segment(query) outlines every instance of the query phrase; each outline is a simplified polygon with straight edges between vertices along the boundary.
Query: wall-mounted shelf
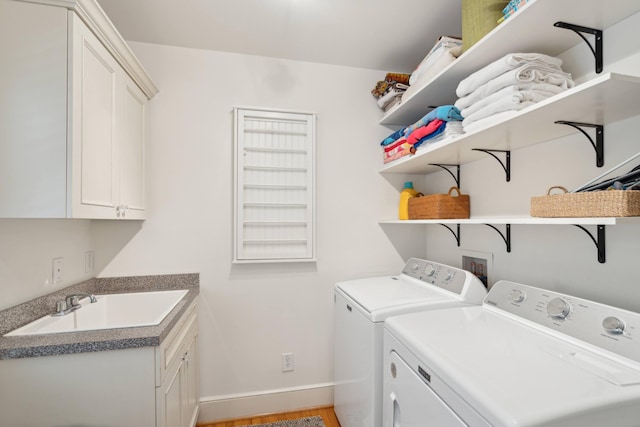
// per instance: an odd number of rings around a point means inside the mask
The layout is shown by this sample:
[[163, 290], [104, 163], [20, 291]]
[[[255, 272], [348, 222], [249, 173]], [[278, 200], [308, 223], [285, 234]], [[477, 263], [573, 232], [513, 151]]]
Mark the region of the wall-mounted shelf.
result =
[[421, 224], [425, 225], [436, 224], [488, 224], [535, 225], [607, 225], [636, 224], [640, 223], [640, 217], [596, 217], [574, 218], [542, 218], [526, 216], [505, 216], [503, 217], [474, 217], [467, 219], [447, 219], [425, 220], [385, 220], [379, 221], [379, 224]]
[[[539, 52], [554, 56], [559, 54], [576, 45], [583, 43], [581, 39], [563, 29], [553, 26], [556, 22], [563, 21], [603, 30], [640, 10], [640, 2], [632, 1], [607, 2], [600, 0], [535, 0], [530, 2], [517, 13], [498, 26], [430, 81], [425, 82], [425, 86], [384, 115], [378, 124], [404, 126], [421, 118], [428, 110], [428, 105], [444, 105], [453, 103], [456, 99], [455, 90], [460, 81], [489, 63], [509, 53], [518, 52]], [[591, 55], [588, 47], [584, 46], [585, 54]]]
[[574, 128], [555, 124], [557, 120], [595, 123], [606, 125], [640, 114], [640, 77], [611, 73], [605, 73], [576, 87], [558, 94], [521, 111], [510, 118], [492, 125], [434, 143], [422, 146], [414, 155], [404, 157], [388, 164], [378, 171], [382, 173], [419, 174], [438, 172], [440, 168], [429, 163], [450, 164], [464, 164], [487, 157], [484, 153], [472, 150], [478, 148], [501, 150], [515, 150], [576, 133]]
[[[635, 224], [640, 223], [640, 217], [604, 217], [582, 218], [554, 218], [514, 217], [478, 217], [466, 219], [408, 220], [396, 220], [380, 221], [379, 224], [406, 224], [441, 225], [447, 228], [453, 235], [458, 246], [460, 246], [461, 236], [460, 224], [464, 224], [489, 226], [496, 231], [505, 242], [507, 253], [511, 252], [511, 225], [571, 225], [575, 226], [587, 234], [596, 247], [598, 263], [606, 263], [606, 235], [605, 230], [607, 225], [628, 224]], [[596, 226], [595, 233], [590, 232], [585, 226]], [[505, 225], [504, 233], [493, 225]], [[456, 224], [457, 232], [450, 228], [448, 224]]]

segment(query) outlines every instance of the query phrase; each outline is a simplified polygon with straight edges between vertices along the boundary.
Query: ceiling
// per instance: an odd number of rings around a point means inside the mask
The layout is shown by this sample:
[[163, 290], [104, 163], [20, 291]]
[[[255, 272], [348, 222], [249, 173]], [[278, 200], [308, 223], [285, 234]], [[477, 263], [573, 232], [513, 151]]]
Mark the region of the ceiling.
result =
[[461, 0], [97, 0], [125, 40], [288, 59], [387, 71], [412, 72], [441, 35], [461, 36]]

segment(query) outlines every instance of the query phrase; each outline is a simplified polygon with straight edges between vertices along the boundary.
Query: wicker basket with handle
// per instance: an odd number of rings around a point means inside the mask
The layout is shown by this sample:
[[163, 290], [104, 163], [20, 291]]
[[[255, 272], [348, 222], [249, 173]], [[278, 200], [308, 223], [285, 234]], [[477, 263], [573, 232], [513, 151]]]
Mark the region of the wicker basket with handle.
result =
[[[464, 219], [470, 217], [470, 200], [468, 195], [461, 194], [459, 187], [451, 187], [447, 194], [435, 194], [427, 195], [411, 198], [408, 205], [409, 215], [409, 219]], [[452, 195], [453, 191], [457, 192], [456, 196]]]
[[[619, 217], [640, 216], [640, 191], [632, 190], [611, 190], [573, 193], [569, 193], [566, 188], [559, 186], [553, 186], [547, 191], [547, 195], [531, 197], [530, 211], [531, 217]], [[562, 194], [550, 194], [555, 189], [563, 190]]]

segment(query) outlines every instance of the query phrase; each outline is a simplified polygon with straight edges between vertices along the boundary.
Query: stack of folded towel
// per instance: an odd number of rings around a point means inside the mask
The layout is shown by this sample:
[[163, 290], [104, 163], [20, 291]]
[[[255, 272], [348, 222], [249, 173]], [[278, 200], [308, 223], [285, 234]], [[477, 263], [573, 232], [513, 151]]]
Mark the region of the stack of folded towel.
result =
[[418, 91], [434, 77], [452, 63], [462, 52], [462, 39], [448, 36], [440, 36], [437, 40], [433, 47], [427, 55], [420, 63], [413, 72], [409, 80], [409, 88], [402, 96], [404, 100], [410, 97], [414, 92]]
[[413, 124], [397, 131], [390, 135], [381, 142], [383, 149], [383, 159], [385, 164], [409, 154], [413, 154], [420, 145], [438, 140], [442, 140], [446, 137], [463, 133], [461, 124], [462, 117], [458, 108], [452, 105], [445, 105], [434, 109], [422, 118]]
[[538, 53], [514, 53], [505, 56], [472, 74], [460, 82], [455, 93], [460, 97], [455, 104], [464, 118], [463, 125], [465, 131], [503, 119], [525, 108], [575, 86], [570, 74], [564, 72], [561, 68], [562, 60], [557, 58]]
[[377, 99], [378, 106], [384, 111], [388, 110], [399, 103], [403, 94], [409, 87], [409, 81], [410, 75], [401, 73], [387, 73], [383, 81], [378, 81], [375, 88], [371, 92], [373, 96]]

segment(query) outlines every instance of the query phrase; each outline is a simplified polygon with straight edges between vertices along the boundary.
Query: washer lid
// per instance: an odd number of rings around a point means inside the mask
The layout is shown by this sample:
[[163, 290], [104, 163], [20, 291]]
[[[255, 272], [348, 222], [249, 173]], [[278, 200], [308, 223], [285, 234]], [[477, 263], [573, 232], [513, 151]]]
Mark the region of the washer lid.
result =
[[[584, 427], [609, 425], [624, 426], [637, 426], [640, 419], [640, 369], [632, 361], [587, 345], [578, 345], [580, 341], [563, 339], [558, 335], [548, 334], [538, 327], [517, 321], [499, 314], [484, 306], [473, 306], [415, 313], [391, 318], [385, 322], [385, 328], [407, 348], [396, 349], [400, 355], [408, 350], [421, 360], [421, 368], [439, 377], [465, 401], [494, 426], [580, 426]], [[455, 412], [456, 402], [447, 402]]]
[[381, 321], [389, 314], [399, 314], [414, 311], [416, 306], [431, 305], [455, 304], [461, 301], [455, 295], [421, 281], [402, 275], [398, 276], [390, 276], [361, 279], [340, 282], [336, 284], [336, 290], [347, 296], [355, 303], [374, 321]]

